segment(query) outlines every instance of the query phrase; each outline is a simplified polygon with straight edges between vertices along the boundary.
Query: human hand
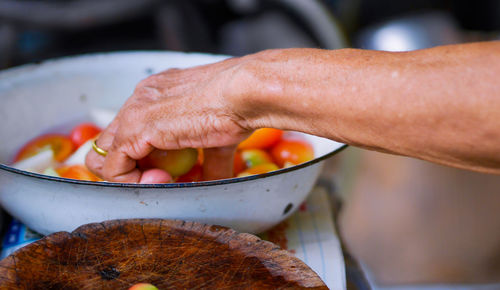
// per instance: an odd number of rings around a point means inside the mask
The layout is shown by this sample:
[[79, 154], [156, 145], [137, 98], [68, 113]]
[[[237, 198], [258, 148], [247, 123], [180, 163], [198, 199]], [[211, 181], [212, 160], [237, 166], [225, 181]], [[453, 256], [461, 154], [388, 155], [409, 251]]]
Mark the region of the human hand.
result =
[[105, 180], [117, 182], [139, 182], [156, 183], [167, 182], [169, 178], [155, 171], [143, 173], [136, 166], [136, 161], [146, 156], [155, 149], [168, 150], [187, 148], [205, 148], [204, 179], [218, 179], [232, 176], [232, 162], [236, 145], [250, 134], [253, 129], [246, 126], [228, 95], [234, 96], [238, 89], [231, 85], [236, 71], [241, 63], [241, 59], [229, 59], [223, 62], [185, 69], [172, 69], [150, 76], [138, 84], [133, 94], [126, 102], [110, 125], [104, 130], [97, 141], [97, 145], [109, 153], [104, 157], [91, 150], [86, 158], [86, 165], [93, 172]]

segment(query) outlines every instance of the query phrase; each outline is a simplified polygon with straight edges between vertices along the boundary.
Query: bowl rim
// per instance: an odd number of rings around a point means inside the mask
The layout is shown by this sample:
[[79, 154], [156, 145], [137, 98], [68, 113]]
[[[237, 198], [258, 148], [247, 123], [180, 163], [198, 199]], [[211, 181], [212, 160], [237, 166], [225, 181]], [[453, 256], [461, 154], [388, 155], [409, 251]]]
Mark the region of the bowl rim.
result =
[[[223, 185], [260, 179], [295, 171], [312, 165], [324, 160], [345, 149], [349, 145], [336, 142], [341, 146], [330, 152], [306, 162], [293, 166], [272, 171], [267, 173], [242, 177], [237, 177], [225, 179], [206, 181], [175, 183], [151, 184], [125, 183], [101, 181], [87, 181], [58, 177], [31, 172], [14, 168], [6, 164], [0, 163], [0, 169], [16, 174], [46, 180], [71, 184], [76, 184], [103, 187], [138, 188], [185, 188]], [[100, 53], [92, 53], [61, 57], [60, 58], [50, 59], [35, 63], [26, 64], [0, 71], [0, 80], [4, 77], [14, 76], [16, 74], [34, 70], [47, 65], [61, 63], [74, 60], [81, 60], [86, 58], [101, 57], [112, 55], [149, 54], [160, 54], [164, 53], [191, 56], [210, 56], [221, 60], [230, 56], [224, 55], [207, 53], [166, 51], [154, 50], [134, 50], [132, 51], [104, 52]]]
[[0, 163], [0, 169], [16, 174], [32, 177], [40, 179], [72, 184], [77, 184], [104, 187], [136, 188], [182, 188], [199, 187], [219, 185], [223, 185], [265, 178], [298, 170], [318, 163], [334, 155], [348, 147], [348, 144], [343, 144], [338, 148], [324, 155], [303, 163], [290, 167], [280, 169], [266, 173], [242, 177], [237, 177], [225, 179], [206, 181], [174, 183], [151, 184], [129, 183], [125, 183], [101, 181], [88, 181], [65, 178], [46, 175], [27, 171], [14, 168], [4, 164]]

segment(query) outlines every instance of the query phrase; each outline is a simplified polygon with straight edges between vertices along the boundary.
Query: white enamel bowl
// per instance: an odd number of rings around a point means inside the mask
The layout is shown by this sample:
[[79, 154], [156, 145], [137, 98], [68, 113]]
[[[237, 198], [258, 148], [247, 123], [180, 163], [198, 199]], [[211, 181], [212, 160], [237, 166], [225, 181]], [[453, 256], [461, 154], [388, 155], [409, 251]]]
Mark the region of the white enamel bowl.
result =
[[67, 58], [11, 69], [0, 73], [0, 114], [2, 122], [0, 132], [0, 202], [7, 211], [33, 229], [43, 234], [59, 231], [71, 231], [83, 224], [113, 219], [134, 218], [163, 218], [189, 220], [227, 226], [243, 232], [257, 233], [266, 230], [286, 218], [304, 201], [314, 184], [322, 167], [322, 160], [341, 150], [345, 145], [321, 138], [308, 135], [304, 136], [313, 144], [317, 158], [301, 165], [262, 175], [208, 182], [150, 185], [92, 182], [79, 181], [47, 176], [15, 169], [7, 165], [17, 150], [27, 141], [46, 129], [59, 124], [85, 118], [92, 108], [102, 108], [116, 111], [131, 93], [138, 82], [149, 75], [172, 67], [181, 68], [223, 60], [223, 56], [166, 52], [126, 52], [91, 55]]

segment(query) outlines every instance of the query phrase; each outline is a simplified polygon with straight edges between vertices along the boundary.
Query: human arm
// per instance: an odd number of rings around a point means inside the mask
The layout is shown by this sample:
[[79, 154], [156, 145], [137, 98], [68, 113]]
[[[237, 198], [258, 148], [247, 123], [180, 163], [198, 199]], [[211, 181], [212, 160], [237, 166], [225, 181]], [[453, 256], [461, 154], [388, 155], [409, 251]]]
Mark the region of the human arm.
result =
[[[249, 128], [264, 126], [301, 131], [325, 137], [349, 144], [379, 151], [409, 156], [451, 166], [490, 173], [500, 173], [500, 42], [481, 43], [447, 46], [409, 52], [398, 53], [349, 49], [332, 51], [309, 49], [298, 49], [264, 52], [260, 58], [248, 64], [243, 79], [252, 79], [237, 100], [253, 105], [241, 106], [248, 111], [243, 113]], [[257, 114], [255, 108], [260, 108]]]
[[110, 152], [105, 159], [91, 151], [86, 164], [95, 172], [109, 180], [138, 182], [142, 174], [135, 166], [135, 161], [147, 155], [153, 148], [174, 149], [185, 147], [216, 147], [233, 145], [242, 140], [254, 129], [268, 127], [306, 132], [360, 147], [414, 157], [452, 166], [490, 173], [500, 173], [500, 86], [497, 79], [500, 74], [500, 42], [481, 43], [439, 47], [430, 49], [400, 53], [347, 49], [343, 50], [293, 49], [267, 51], [210, 65], [183, 70], [172, 70], [150, 77], [139, 84], [134, 94], [126, 103], [111, 126], [105, 130], [98, 142]]

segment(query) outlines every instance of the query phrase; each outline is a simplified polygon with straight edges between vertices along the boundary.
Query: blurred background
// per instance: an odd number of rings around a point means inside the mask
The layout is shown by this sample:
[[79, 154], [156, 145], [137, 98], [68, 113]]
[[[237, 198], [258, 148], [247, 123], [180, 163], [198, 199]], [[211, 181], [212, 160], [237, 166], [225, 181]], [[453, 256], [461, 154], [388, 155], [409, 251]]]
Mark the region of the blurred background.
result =
[[[498, 37], [500, 24], [500, 2], [495, 0], [465, 1], [439, 0], [414, 0], [406, 1], [384, 0], [71, 0], [0, 0], [0, 68], [61, 56], [103, 51], [132, 50], [140, 49], [193, 51], [241, 55], [269, 48], [292, 47], [317, 47], [333, 49], [348, 46], [397, 50], [402, 50], [437, 44]], [[410, 33], [404, 39], [394, 40], [406, 32]]]
[[[150, 0], [0, 0], [0, 69], [57, 57], [87, 53], [130, 50], [167, 50], [218, 53], [238, 56], [270, 48], [305, 47], [336, 49], [347, 47], [395, 51], [405, 51], [447, 44], [500, 39], [500, 0], [459, 1], [447, 0]], [[500, 177], [463, 171], [408, 158], [366, 151], [350, 147], [328, 163], [322, 180], [334, 181], [333, 204], [337, 210], [339, 231], [344, 242], [346, 257], [354, 257], [347, 269], [350, 288], [356, 289], [383, 288], [379, 285], [444, 284], [467, 284], [474, 289], [480, 284], [500, 283]]]

